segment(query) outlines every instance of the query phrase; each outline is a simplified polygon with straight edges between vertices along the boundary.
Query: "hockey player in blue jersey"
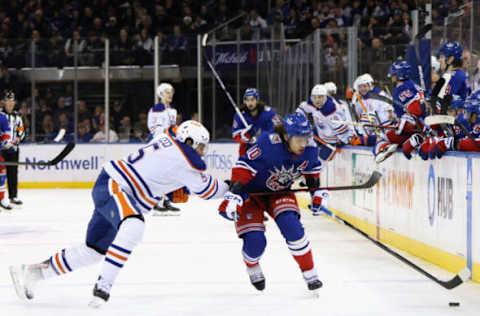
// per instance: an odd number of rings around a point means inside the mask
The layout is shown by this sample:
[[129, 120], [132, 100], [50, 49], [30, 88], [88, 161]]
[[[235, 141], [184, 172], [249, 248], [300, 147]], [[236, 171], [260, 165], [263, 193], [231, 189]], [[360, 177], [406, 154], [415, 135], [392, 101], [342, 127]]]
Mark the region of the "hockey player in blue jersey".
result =
[[394, 110], [399, 120], [395, 130], [388, 130], [385, 134], [385, 138], [377, 142], [374, 148], [375, 159], [377, 163], [381, 163], [395, 152], [398, 146], [401, 146], [403, 154], [409, 159], [411, 158], [411, 153], [421, 145], [423, 141], [423, 135], [417, 131], [424, 129], [422, 121], [426, 114], [426, 109], [423, 90], [410, 79], [411, 66], [404, 61], [394, 62], [390, 69], [389, 76], [392, 80], [395, 86], [393, 97]]
[[[300, 219], [300, 212], [294, 192], [275, 192], [288, 190], [295, 180], [303, 175], [312, 191], [312, 203], [310, 207], [314, 215], [320, 215], [321, 207], [325, 207], [328, 196], [328, 191], [318, 189], [321, 163], [318, 157], [318, 149], [312, 138], [312, 128], [307, 118], [299, 113], [286, 115], [280, 125], [276, 126], [274, 132], [263, 132], [259, 137], [256, 143], [247, 151], [246, 155], [239, 158], [232, 170], [231, 185], [219, 209], [221, 215], [235, 221], [236, 232], [243, 241], [242, 254], [251, 283], [258, 290], [263, 290], [265, 286], [265, 278], [259, 263], [266, 246], [265, 227], [263, 220], [265, 211], [274, 219], [282, 234], [290, 251], [301, 270], [309, 290], [316, 290], [322, 286], [322, 282], [318, 278], [309, 242]], [[255, 192], [272, 192], [268, 195], [256, 196]]]
[[455, 136], [443, 137], [439, 139], [433, 140], [431, 145], [429, 148], [429, 157], [432, 159], [437, 158], [441, 158], [446, 152], [455, 150], [460, 151], [469, 151], [480, 152], [480, 90], [477, 90], [468, 97], [465, 103], [465, 111], [457, 117], [457, 121], [464, 126], [467, 131], [472, 135], [473, 140], [465, 135], [464, 131], [460, 130]]
[[[447, 42], [440, 47], [438, 54], [441, 69], [444, 73], [440, 80], [438, 81], [437, 86], [433, 89], [434, 93], [432, 100], [435, 101], [439, 99], [448, 107], [451, 102], [459, 100], [465, 101], [470, 93], [471, 89], [468, 83], [468, 74], [462, 69], [463, 65], [462, 57], [463, 53], [463, 47], [457, 42]], [[439, 105], [435, 104], [437, 107], [437, 111], [441, 110]]]
[[10, 273], [18, 296], [23, 299], [32, 299], [34, 295], [35, 285], [45, 279], [67, 274], [80, 268], [102, 262], [101, 270], [93, 291], [93, 297], [90, 303], [91, 307], [100, 307], [109, 299], [111, 289], [119, 273], [136, 247], [142, 240], [145, 227], [145, 220], [143, 213], [149, 212], [158, 201], [162, 195], [170, 193], [186, 201], [185, 187], [203, 199], [222, 198], [228, 189], [228, 185], [205, 173], [206, 165], [202, 158], [206, 152], [209, 141], [209, 131], [196, 121], [186, 121], [179, 125], [176, 138], [166, 134], [158, 134], [154, 141], [123, 159], [109, 161], [105, 163], [92, 191], [92, 196], [95, 209], [88, 225], [85, 242], [77, 246], [70, 247], [57, 252], [41, 263], [10, 267]]
[[243, 97], [244, 108], [241, 112], [248, 125], [244, 125], [238, 113], [235, 113], [232, 128], [232, 138], [240, 144], [239, 151], [239, 155], [243, 156], [247, 149], [248, 145], [253, 143], [259, 134], [264, 131], [273, 131], [274, 125], [279, 123], [279, 119], [275, 112], [271, 107], [267, 106], [260, 100], [260, 96], [258, 90], [254, 88], [249, 88], [245, 90]]

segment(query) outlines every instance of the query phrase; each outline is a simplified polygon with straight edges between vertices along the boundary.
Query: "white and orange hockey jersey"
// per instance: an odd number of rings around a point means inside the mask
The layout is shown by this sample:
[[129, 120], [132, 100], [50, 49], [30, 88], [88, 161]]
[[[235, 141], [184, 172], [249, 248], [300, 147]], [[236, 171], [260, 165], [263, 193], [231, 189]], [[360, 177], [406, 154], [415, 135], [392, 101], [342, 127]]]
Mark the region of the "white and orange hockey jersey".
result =
[[177, 111], [175, 108], [166, 106], [162, 103], [157, 103], [149, 110], [148, 117], [148, 128], [154, 139], [158, 135], [164, 132], [163, 131], [171, 126], [176, 124], [177, 115]]
[[222, 198], [228, 189], [226, 182], [220, 181], [205, 173], [206, 165], [198, 153], [190, 146], [178, 141], [171, 135], [162, 133], [146, 146], [131, 154], [127, 158], [120, 160], [113, 160], [105, 163], [104, 169], [114, 181], [118, 183], [122, 190], [135, 199], [142, 211], [149, 211], [158, 203], [162, 196], [185, 186], [192, 192], [204, 199]]

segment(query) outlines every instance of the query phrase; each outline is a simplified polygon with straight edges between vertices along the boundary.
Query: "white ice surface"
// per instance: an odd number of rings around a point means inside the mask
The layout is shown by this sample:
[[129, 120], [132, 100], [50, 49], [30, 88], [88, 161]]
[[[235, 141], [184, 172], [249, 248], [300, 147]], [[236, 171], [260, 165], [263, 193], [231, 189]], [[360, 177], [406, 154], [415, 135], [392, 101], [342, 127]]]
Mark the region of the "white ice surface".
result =
[[[268, 245], [261, 262], [268, 285], [263, 293], [258, 292], [250, 285], [240, 253], [241, 244], [231, 224], [216, 214], [217, 201], [201, 201], [194, 198], [186, 205], [182, 205], [181, 217], [146, 217], [147, 229], [143, 243], [134, 250], [112, 290], [110, 302], [101, 310], [90, 310], [87, 306], [100, 266], [93, 266], [45, 283], [37, 290], [35, 299], [29, 303], [18, 300], [11, 283], [7, 267], [12, 264], [41, 262], [56, 251], [83, 242], [88, 221], [93, 209], [89, 190], [24, 190], [19, 193], [25, 204], [21, 209], [0, 213], [0, 316], [29, 315], [116, 315], [240, 315], [245, 316], [264, 315], [287, 316], [306, 315], [400, 315], [405, 316], [480, 315], [480, 285], [470, 282], [450, 291], [445, 290], [383, 251], [350, 229], [325, 218], [315, 218], [305, 213], [303, 219], [313, 250], [320, 277], [324, 284], [318, 299], [311, 297], [298, 269], [273, 221], [267, 222]], [[439, 277], [450, 279], [452, 274], [415, 259], [426, 269]], [[460, 301], [461, 307], [448, 307], [450, 301]]]

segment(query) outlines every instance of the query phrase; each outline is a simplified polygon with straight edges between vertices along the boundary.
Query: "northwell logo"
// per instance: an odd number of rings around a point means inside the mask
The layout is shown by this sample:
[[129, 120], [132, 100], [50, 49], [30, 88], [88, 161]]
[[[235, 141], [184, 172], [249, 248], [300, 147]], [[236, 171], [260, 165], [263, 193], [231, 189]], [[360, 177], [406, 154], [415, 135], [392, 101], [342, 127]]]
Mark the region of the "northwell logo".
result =
[[[44, 166], [26, 165], [25, 168], [27, 170], [31, 169], [34, 170], [99, 170], [99, 164], [100, 156], [93, 156], [89, 159], [70, 159], [63, 160], [54, 166]], [[28, 163], [32, 163], [45, 162], [45, 160], [34, 158], [27, 158], [24, 160]]]

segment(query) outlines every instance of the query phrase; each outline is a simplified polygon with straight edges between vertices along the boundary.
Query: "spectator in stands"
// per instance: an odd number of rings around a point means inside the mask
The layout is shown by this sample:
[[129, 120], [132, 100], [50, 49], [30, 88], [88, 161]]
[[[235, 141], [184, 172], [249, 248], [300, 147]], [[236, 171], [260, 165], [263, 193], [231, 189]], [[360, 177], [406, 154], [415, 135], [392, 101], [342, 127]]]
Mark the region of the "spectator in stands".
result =
[[86, 104], [85, 100], [79, 100], [77, 101], [77, 105], [78, 121], [80, 122], [84, 121], [86, 119], [90, 119], [91, 115], [91, 113]]
[[276, 22], [282, 22], [288, 17], [290, 9], [289, 3], [283, 0], [276, 0], [275, 8], [268, 14], [267, 20], [268, 24], [273, 24]]
[[135, 48], [136, 56], [136, 63], [142, 66], [147, 64], [148, 65], [153, 64], [153, 59], [154, 41], [150, 36], [148, 32], [147, 28], [143, 28], [140, 33], [135, 36], [136, 44], [136, 50]]
[[[91, 30], [93, 23], [94, 18], [93, 15], [93, 11], [91, 7], [89, 6], [85, 6], [84, 9], [83, 16], [80, 23], [81, 23], [82, 30]], [[99, 36], [99, 34], [96, 35]]]
[[51, 67], [55, 67], [62, 68], [64, 67], [66, 61], [66, 57], [64, 49], [63, 41], [59, 34], [55, 33], [49, 40], [47, 48], [47, 53], [48, 57], [47, 62], [47, 66]]
[[43, 118], [48, 115], [52, 117], [53, 116], [53, 112], [51, 107], [48, 104], [46, 100], [47, 99], [40, 99], [39, 103], [38, 104], [38, 109], [39, 107], [37, 119], [40, 121], [43, 121]]
[[85, 65], [85, 58], [83, 55], [84, 52], [86, 47], [86, 41], [80, 37], [80, 31], [78, 30], [74, 30], [71, 38], [67, 39], [64, 48], [66, 59], [67, 64], [71, 66], [74, 64], [74, 42], [76, 39], [77, 43], [78, 63], [81, 65]]
[[6, 90], [17, 91], [20, 89], [17, 87], [18, 83], [16, 77], [17, 76], [15, 76], [9, 72], [7, 65], [2, 63], [1, 65], [0, 63], [0, 98], [3, 98], [3, 94]]
[[61, 129], [65, 129], [67, 134], [70, 134], [74, 132], [74, 125], [72, 121], [69, 118], [66, 112], [61, 112], [58, 117], [58, 130]]
[[48, 23], [44, 17], [43, 11], [41, 9], [37, 9], [35, 12], [31, 23], [32, 23], [33, 28], [39, 32], [39, 37], [45, 38], [49, 36], [50, 35]]
[[90, 31], [86, 42], [85, 51], [85, 55], [83, 53], [82, 64], [89, 65], [95, 65], [100, 66], [103, 59], [103, 54], [102, 50], [104, 49], [105, 45], [101, 40], [94, 31]]
[[125, 111], [124, 111], [122, 102], [118, 100], [115, 100], [113, 104], [111, 114], [112, 127], [113, 129], [118, 131], [121, 125], [121, 121], [124, 117], [125, 115]]
[[117, 39], [114, 44], [113, 51], [114, 52], [112, 60], [113, 60], [113, 64], [118, 65], [131, 65], [134, 63], [133, 50], [133, 42], [129, 36], [128, 32], [126, 28], [122, 28], [119, 33], [119, 37]]
[[169, 48], [170, 62], [176, 64], [184, 64], [186, 57], [187, 41], [183, 34], [179, 25], [175, 25], [173, 28], [173, 36], [170, 37], [168, 48]]
[[117, 17], [114, 16], [110, 16], [107, 23], [105, 27], [106, 31], [108, 37], [111, 38], [115, 37], [119, 32], [119, 27]]
[[52, 140], [55, 136], [54, 135], [55, 129], [53, 119], [51, 115], [45, 115], [43, 118], [42, 123], [41, 136], [40, 134], [36, 141], [47, 143], [51, 142]]
[[168, 39], [165, 37], [163, 32], [162, 31], [158, 31], [157, 33], [159, 49], [159, 62], [162, 63], [166, 63], [166, 62], [168, 59]]
[[101, 115], [105, 114], [104, 113], [104, 109], [102, 106], [98, 105], [97, 105], [94, 110], [92, 121], [93, 129], [94, 131], [98, 131], [100, 127]]
[[260, 38], [263, 31], [267, 28], [267, 24], [265, 20], [259, 16], [256, 9], [251, 9], [245, 23], [251, 24], [250, 25], [254, 33], [254, 38], [258, 39]]
[[77, 141], [80, 143], [85, 143], [90, 142], [90, 141], [93, 137], [93, 136], [90, 132], [86, 124], [82, 122], [83, 123], [79, 123], [78, 126]]
[[41, 40], [39, 31], [35, 29], [32, 33], [32, 37], [31, 41], [28, 45], [28, 48], [26, 56], [25, 55], [26, 64], [31, 67], [32, 65], [32, 47], [34, 44], [35, 48], [35, 53], [34, 58], [35, 58], [34, 62], [36, 67], [44, 67], [46, 64], [46, 49], [43, 40]]
[[[94, 135], [90, 142], [107, 142], [107, 137], [105, 133], [105, 118], [104, 113], [101, 113], [100, 118], [100, 124], [98, 132]], [[118, 142], [119, 139], [117, 134], [114, 130], [110, 128], [109, 131], [109, 143], [113, 143]]]
[[101, 18], [97, 17], [93, 19], [93, 25], [91, 29], [91, 31], [95, 32], [97, 37], [101, 37], [104, 31], [104, 26]]
[[286, 38], [298, 38], [300, 34], [300, 23], [297, 17], [297, 11], [293, 8], [291, 8], [289, 14], [289, 15], [285, 22], [285, 34]]
[[121, 142], [128, 143], [133, 135], [132, 130], [131, 120], [129, 116], [125, 116], [121, 119], [120, 124], [118, 131], [119, 141]]
[[135, 135], [139, 136], [142, 139], [147, 139], [150, 133], [147, 126], [147, 113], [141, 111], [138, 115], [138, 120], [134, 125]]

